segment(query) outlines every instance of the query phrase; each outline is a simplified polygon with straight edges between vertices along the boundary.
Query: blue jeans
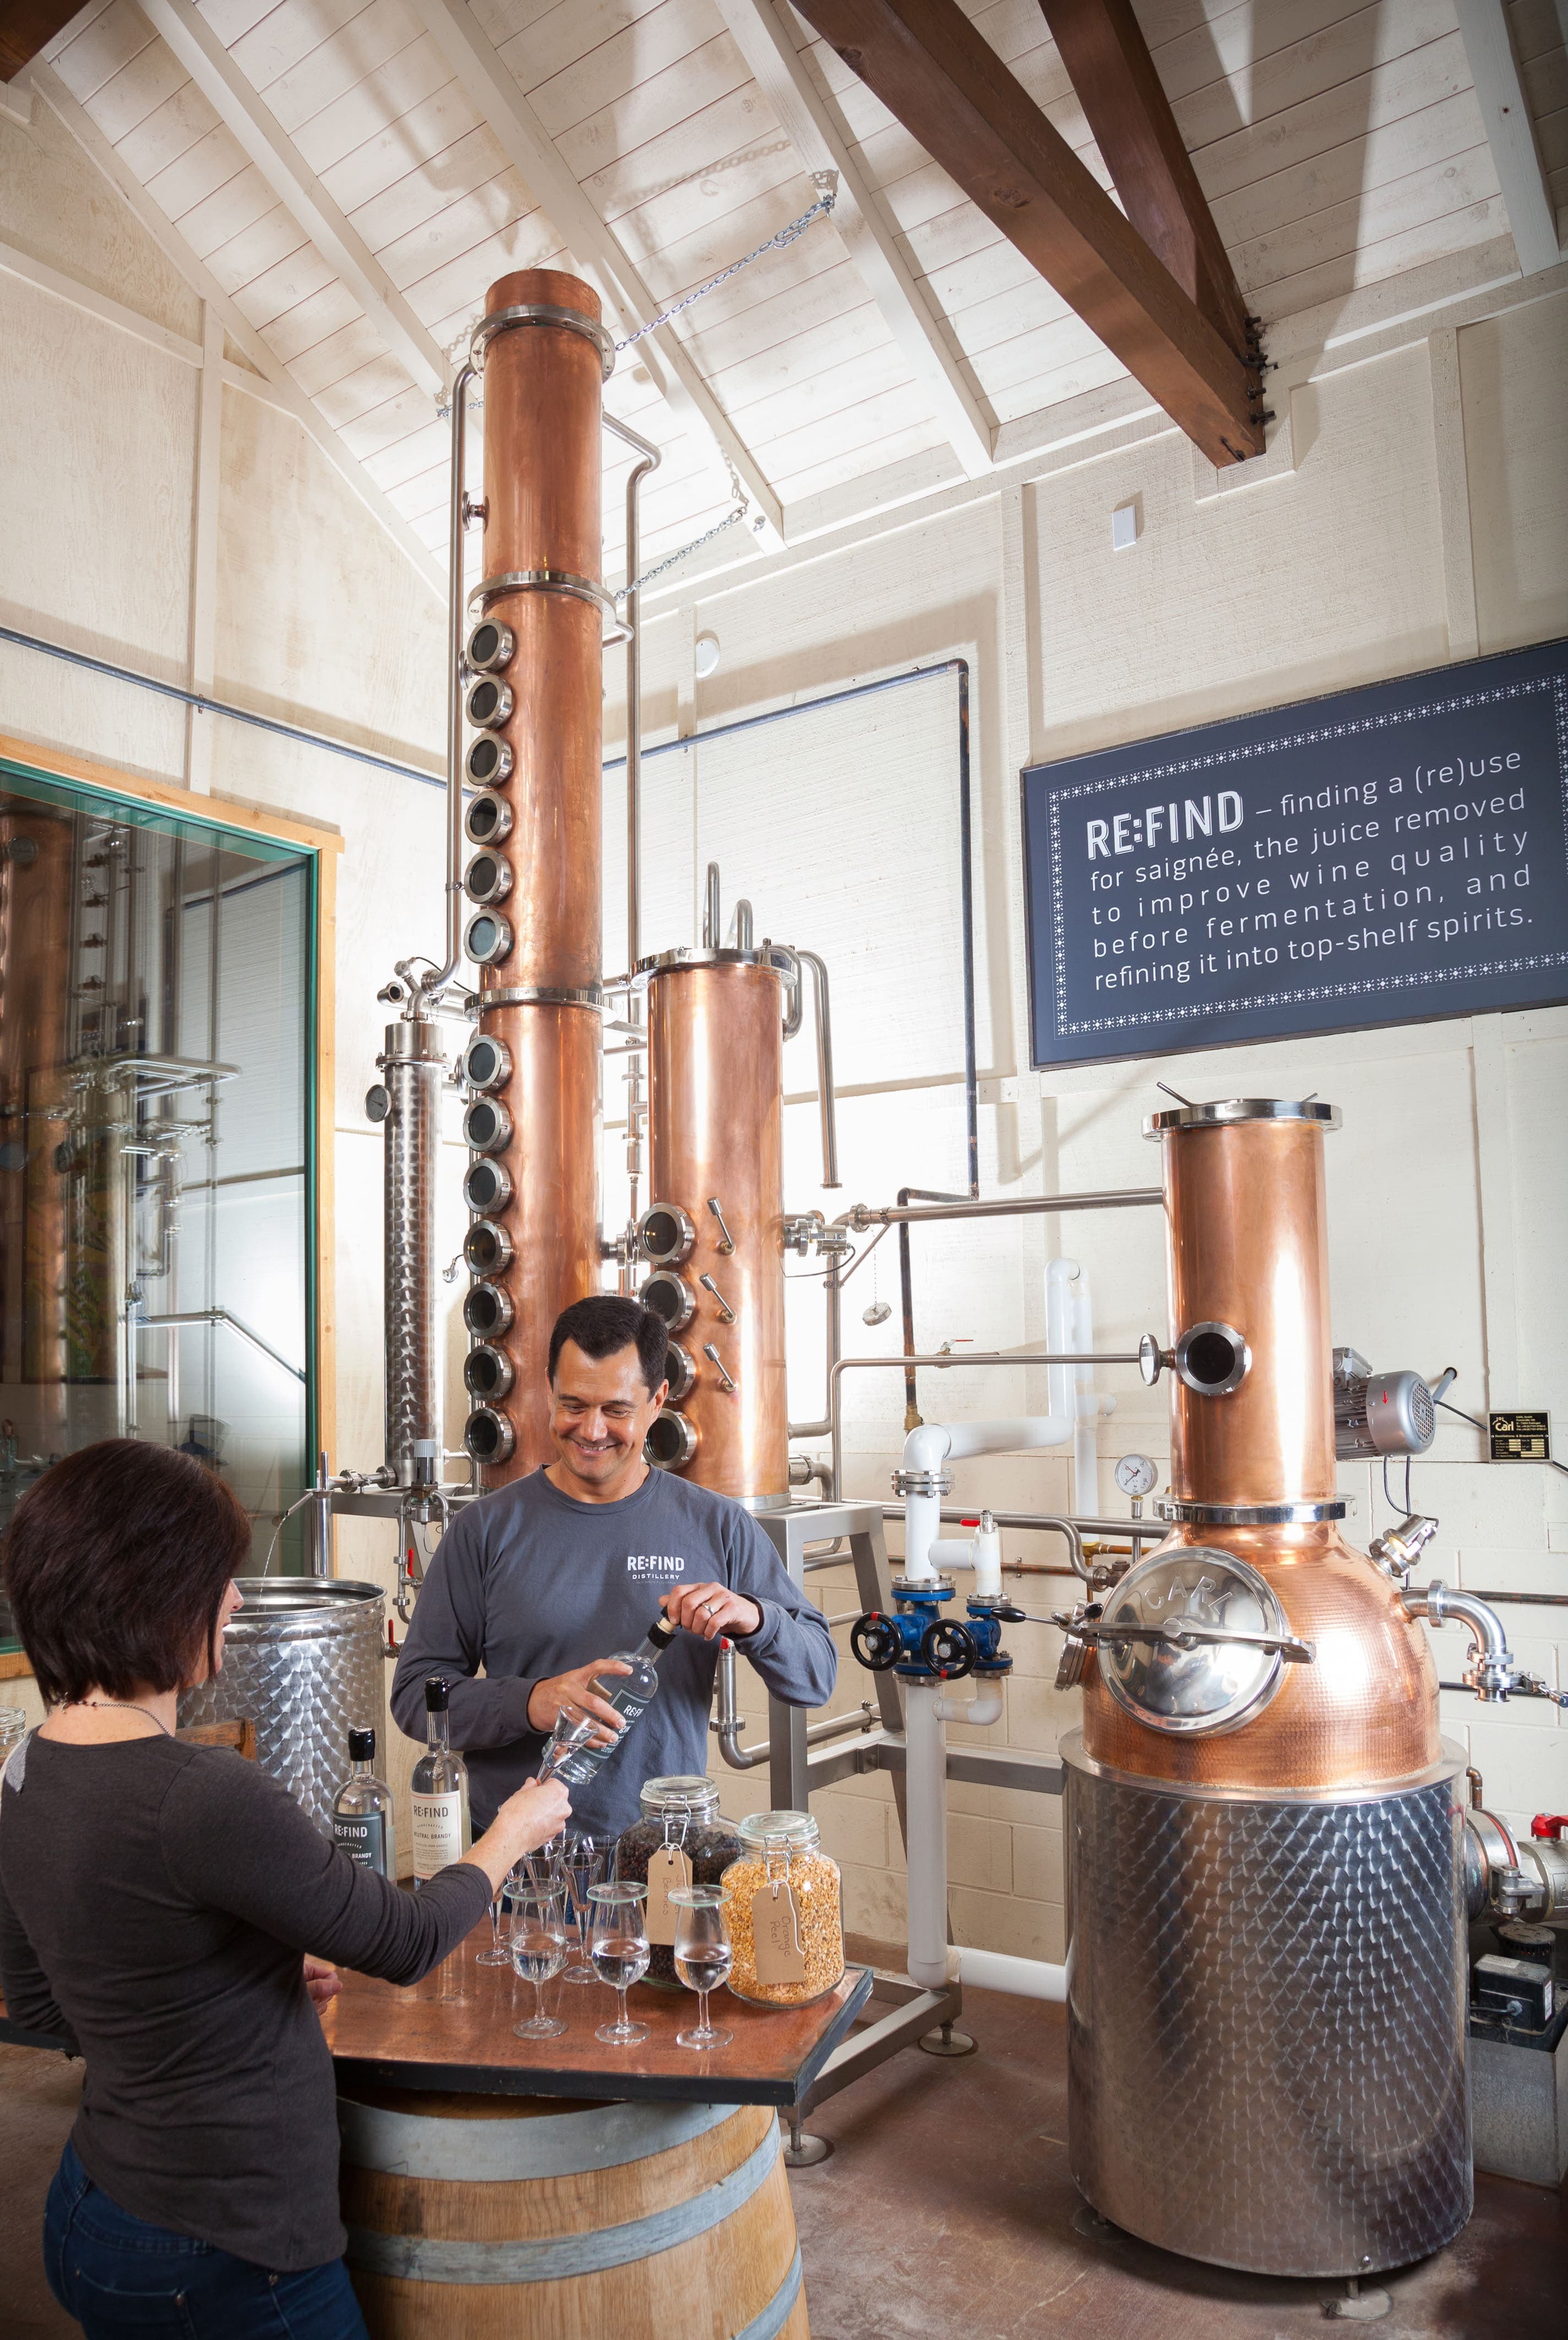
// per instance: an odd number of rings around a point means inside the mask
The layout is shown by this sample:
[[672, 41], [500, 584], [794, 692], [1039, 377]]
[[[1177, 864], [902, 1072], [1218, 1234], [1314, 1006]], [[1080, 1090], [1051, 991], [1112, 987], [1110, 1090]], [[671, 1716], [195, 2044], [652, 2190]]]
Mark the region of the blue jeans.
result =
[[94, 2186], [68, 2141], [47, 2196], [44, 2236], [46, 2276], [56, 2300], [82, 2325], [87, 2340], [368, 2340], [366, 2328], [342, 2258], [303, 2272], [281, 2274], [132, 2216]]

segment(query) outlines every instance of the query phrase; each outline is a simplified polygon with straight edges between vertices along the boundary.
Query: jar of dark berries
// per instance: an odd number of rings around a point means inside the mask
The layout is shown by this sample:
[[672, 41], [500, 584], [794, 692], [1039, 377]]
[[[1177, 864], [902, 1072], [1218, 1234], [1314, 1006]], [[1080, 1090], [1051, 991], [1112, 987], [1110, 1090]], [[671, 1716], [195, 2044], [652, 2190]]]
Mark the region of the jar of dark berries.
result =
[[718, 1787], [699, 1775], [674, 1775], [649, 1780], [640, 1790], [641, 1818], [619, 1837], [615, 1853], [615, 1876], [622, 1881], [647, 1882], [646, 1922], [650, 1951], [646, 1981], [671, 1989], [680, 1989], [673, 1952], [676, 1911], [667, 1900], [670, 1889], [685, 1885], [717, 1885], [742, 1849], [736, 1829], [719, 1815]]

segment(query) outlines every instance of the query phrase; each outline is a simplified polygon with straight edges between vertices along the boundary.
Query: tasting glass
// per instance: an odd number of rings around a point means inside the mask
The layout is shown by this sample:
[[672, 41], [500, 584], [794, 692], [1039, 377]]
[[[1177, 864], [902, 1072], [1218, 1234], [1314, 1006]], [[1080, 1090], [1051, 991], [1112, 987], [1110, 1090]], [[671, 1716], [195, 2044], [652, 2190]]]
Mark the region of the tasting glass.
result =
[[589, 1956], [590, 1922], [593, 1911], [589, 1894], [592, 1886], [606, 1881], [610, 1853], [603, 1841], [582, 1830], [567, 1833], [562, 1858], [562, 1871], [570, 1891], [570, 1909], [576, 1921], [577, 1956], [565, 1968], [563, 1979], [571, 1985], [591, 1984], [599, 1979]]
[[514, 1865], [492, 1897], [490, 1907], [491, 1935], [490, 1947], [476, 1955], [475, 1965], [484, 1967], [509, 1967], [512, 1964], [510, 1948], [502, 1934], [503, 1906], [509, 1903], [519, 1889], [529, 1881], [521, 1860]]
[[571, 1933], [563, 1890], [559, 1887], [541, 1891], [526, 1885], [514, 1893], [514, 1918], [510, 1947], [511, 1960], [518, 1976], [533, 1983], [535, 1993], [534, 2017], [513, 2026], [515, 2035], [525, 2039], [558, 2037], [568, 2029], [564, 2020], [545, 2014], [542, 1998], [543, 1985], [562, 1970]]
[[538, 1776], [541, 1780], [549, 1780], [570, 1756], [593, 1738], [600, 1726], [592, 1716], [586, 1715], [574, 1719], [568, 1708], [562, 1706], [558, 1710], [555, 1724], [542, 1751]]
[[699, 2025], [678, 2033], [676, 2045], [698, 2051], [728, 2045], [733, 2035], [710, 2025], [708, 2006], [710, 1992], [725, 1982], [734, 1958], [726, 1917], [726, 1896], [721, 1888], [710, 1886], [671, 1889], [668, 1898], [675, 1911], [674, 1964], [679, 1981], [700, 1995]]
[[648, 2038], [648, 2027], [627, 2018], [626, 1991], [646, 1973], [650, 1953], [644, 1910], [646, 1886], [640, 1883], [606, 1882], [590, 1887], [589, 1897], [592, 1910], [590, 1954], [597, 1976], [618, 1991], [620, 2005], [617, 2023], [598, 2027], [595, 2037], [610, 2045], [630, 2046]]

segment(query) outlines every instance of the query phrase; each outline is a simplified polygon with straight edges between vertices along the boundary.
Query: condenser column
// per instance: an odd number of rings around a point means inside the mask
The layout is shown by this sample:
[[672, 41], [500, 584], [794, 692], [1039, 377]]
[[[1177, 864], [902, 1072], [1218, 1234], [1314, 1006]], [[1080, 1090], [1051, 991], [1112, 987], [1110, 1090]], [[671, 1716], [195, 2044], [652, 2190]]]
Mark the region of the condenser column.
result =
[[481, 968], [478, 1035], [468, 1054], [477, 1095], [468, 1115], [470, 1204], [485, 1224], [471, 1232], [469, 1257], [482, 1275], [470, 1294], [469, 1323], [487, 1335], [469, 1354], [467, 1447], [494, 1486], [549, 1461], [546, 1354], [551, 1326], [562, 1307], [600, 1287], [598, 1189], [601, 987], [601, 613], [611, 605], [601, 585], [600, 397], [613, 350], [590, 287], [567, 273], [526, 270], [493, 283], [474, 345], [483, 365], [484, 472], [483, 580], [471, 595], [467, 714], [479, 731], [466, 755], [469, 780], [485, 791], [469, 807], [468, 836], [481, 848], [468, 864], [466, 949]]

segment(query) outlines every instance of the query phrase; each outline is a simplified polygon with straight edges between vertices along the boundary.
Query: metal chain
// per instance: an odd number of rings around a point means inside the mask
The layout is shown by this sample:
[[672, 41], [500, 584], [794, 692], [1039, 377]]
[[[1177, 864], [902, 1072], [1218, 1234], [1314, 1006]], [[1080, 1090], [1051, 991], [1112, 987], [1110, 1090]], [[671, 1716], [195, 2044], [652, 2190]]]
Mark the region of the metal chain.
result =
[[758, 247], [725, 268], [645, 324], [614, 344], [618, 354], [672, 321], [698, 301], [715, 291], [733, 276], [771, 251], [785, 248], [799, 237], [816, 220], [829, 216], [836, 204], [839, 175], [835, 170], [812, 174], [812, 183], [819, 189], [819, 199], [808, 211]]
[[620, 603], [632, 592], [638, 591], [677, 565], [691, 553], [743, 521], [747, 517], [748, 502], [744, 498], [726, 517], [710, 530], [651, 568], [643, 571], [632, 583], [614, 590], [613, 600]]

